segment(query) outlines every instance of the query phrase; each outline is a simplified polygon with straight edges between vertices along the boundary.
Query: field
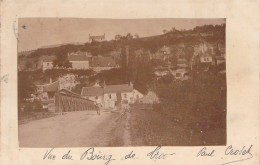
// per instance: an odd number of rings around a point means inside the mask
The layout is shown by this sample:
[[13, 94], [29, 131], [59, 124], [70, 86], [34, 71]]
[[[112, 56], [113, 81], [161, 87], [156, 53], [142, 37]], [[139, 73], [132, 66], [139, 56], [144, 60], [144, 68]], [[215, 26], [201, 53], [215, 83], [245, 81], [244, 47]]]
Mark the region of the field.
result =
[[158, 104], [153, 105], [153, 108], [141, 108], [137, 105], [131, 108], [131, 128], [132, 146], [155, 146], [159, 145], [170, 146], [188, 146], [211, 145], [226, 145], [226, 84], [225, 75], [203, 73], [205, 74], [194, 75], [193, 79], [183, 82], [168, 83], [164, 80], [157, 85], [158, 93], [162, 101]]

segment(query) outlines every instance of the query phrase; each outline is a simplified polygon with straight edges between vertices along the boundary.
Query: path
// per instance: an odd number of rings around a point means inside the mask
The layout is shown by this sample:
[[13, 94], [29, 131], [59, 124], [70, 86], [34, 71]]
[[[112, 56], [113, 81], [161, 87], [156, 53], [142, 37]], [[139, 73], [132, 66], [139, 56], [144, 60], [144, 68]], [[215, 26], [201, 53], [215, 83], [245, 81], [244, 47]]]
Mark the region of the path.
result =
[[118, 114], [109, 112], [101, 112], [100, 116], [95, 113], [97, 112], [81, 111], [76, 112], [72, 112], [67, 114], [39, 120], [32, 121], [28, 123], [19, 125], [19, 142], [21, 147], [73, 147], [106, 146], [111, 145], [113, 138], [110, 133], [117, 127], [117, 122]]

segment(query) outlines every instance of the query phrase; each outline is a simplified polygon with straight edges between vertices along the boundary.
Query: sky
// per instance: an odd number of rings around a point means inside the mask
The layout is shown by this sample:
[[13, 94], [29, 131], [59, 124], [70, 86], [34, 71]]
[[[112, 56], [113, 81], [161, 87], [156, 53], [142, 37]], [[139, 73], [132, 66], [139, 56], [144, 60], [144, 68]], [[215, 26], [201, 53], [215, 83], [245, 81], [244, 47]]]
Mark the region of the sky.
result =
[[47, 46], [52, 45], [57, 45], [67, 43], [85, 43], [89, 41], [89, 35], [102, 35], [105, 33], [106, 40], [110, 40], [114, 38], [116, 34], [125, 35], [128, 33], [134, 34], [138, 34], [140, 37], [144, 37], [162, 34], [164, 29], [169, 30], [174, 27], [179, 30], [184, 29], [191, 29], [197, 26], [207, 25], [212, 24], [212, 25], [221, 24], [225, 23], [225, 19], [185, 19], [177, 18], [169, 19], [171, 18], [141, 19], [107, 19], [73, 18], [19, 18], [18, 23], [18, 52], [25, 51], [33, 50], [38, 48]]

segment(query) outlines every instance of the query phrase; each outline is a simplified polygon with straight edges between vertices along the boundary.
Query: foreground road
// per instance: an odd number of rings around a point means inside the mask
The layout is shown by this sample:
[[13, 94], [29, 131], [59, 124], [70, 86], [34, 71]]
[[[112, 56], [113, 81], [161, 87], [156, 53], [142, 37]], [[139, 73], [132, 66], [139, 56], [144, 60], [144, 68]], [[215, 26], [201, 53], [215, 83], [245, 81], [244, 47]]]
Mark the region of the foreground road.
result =
[[101, 112], [100, 116], [95, 113], [97, 112], [80, 111], [78, 112], [72, 112], [67, 114], [39, 120], [32, 121], [28, 123], [19, 125], [19, 141], [20, 147], [76, 147], [105, 146], [116, 146], [122, 144], [114, 144], [114, 142], [120, 143], [121, 139], [117, 139], [118, 137], [122, 137], [122, 135], [116, 134], [122, 131], [117, 131], [119, 118], [119, 113]]

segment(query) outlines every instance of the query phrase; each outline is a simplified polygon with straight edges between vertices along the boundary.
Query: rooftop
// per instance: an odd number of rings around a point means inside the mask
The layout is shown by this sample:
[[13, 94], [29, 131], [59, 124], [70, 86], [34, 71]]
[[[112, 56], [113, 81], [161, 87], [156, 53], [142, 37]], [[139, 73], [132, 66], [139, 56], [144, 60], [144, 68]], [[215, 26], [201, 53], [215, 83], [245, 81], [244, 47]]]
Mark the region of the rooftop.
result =
[[82, 89], [81, 96], [99, 96], [103, 95], [103, 88], [101, 87], [83, 87]]
[[133, 87], [127, 84], [122, 84], [118, 85], [108, 85], [104, 87], [104, 93], [110, 93], [125, 92], [131, 92], [133, 91]]
[[90, 87], [83, 87], [82, 89], [81, 96], [101, 96], [105, 93], [114, 93], [121, 92], [119, 93], [124, 92], [131, 92], [133, 91], [133, 87], [127, 84], [121, 84], [119, 85], [108, 85], [104, 87], [94, 87], [96, 86]]
[[68, 58], [69, 61], [90, 61], [90, 58], [85, 55], [69, 55]]
[[91, 66], [94, 67], [115, 67], [116, 65], [115, 60], [111, 57], [92, 57], [92, 58]]

